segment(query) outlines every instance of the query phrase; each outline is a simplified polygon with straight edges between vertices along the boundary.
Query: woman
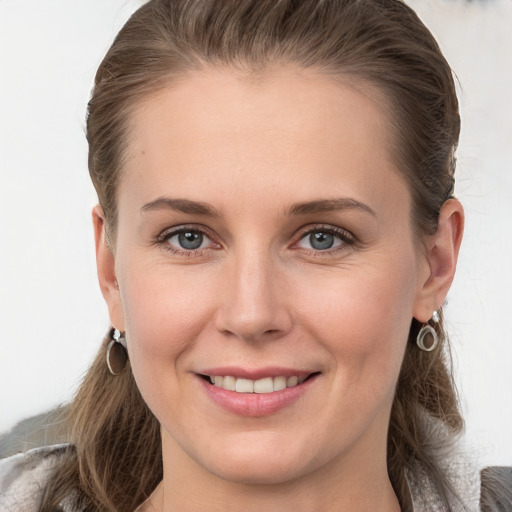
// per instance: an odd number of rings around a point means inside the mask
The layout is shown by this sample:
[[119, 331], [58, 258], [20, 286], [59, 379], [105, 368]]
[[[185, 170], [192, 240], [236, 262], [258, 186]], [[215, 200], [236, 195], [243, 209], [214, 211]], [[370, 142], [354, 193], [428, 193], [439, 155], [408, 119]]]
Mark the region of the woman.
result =
[[71, 407], [72, 444], [42, 450], [4, 464], [4, 507], [46, 511], [55, 510], [182, 511], [209, 510], [477, 510], [480, 492], [478, 475], [457, 458], [451, 447], [463, 424], [446, 356], [448, 349], [442, 323], [442, 305], [453, 278], [463, 230], [463, 208], [452, 195], [459, 117], [451, 71], [433, 38], [411, 9], [395, 0], [266, 1], [152, 0], [139, 9], [123, 28], [99, 68], [88, 113], [89, 168], [100, 202], [93, 212], [99, 280], [113, 326]]

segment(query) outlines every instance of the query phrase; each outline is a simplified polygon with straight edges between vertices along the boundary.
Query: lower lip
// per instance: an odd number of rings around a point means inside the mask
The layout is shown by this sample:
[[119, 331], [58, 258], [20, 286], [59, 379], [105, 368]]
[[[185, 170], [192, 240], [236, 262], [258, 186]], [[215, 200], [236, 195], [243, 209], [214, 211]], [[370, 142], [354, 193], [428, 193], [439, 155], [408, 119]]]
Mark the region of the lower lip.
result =
[[232, 413], [242, 416], [255, 417], [271, 415], [290, 406], [306, 393], [316, 380], [319, 375], [314, 375], [299, 385], [270, 393], [240, 393], [222, 388], [209, 383], [204, 378], [199, 377], [204, 389], [212, 401], [226, 410]]

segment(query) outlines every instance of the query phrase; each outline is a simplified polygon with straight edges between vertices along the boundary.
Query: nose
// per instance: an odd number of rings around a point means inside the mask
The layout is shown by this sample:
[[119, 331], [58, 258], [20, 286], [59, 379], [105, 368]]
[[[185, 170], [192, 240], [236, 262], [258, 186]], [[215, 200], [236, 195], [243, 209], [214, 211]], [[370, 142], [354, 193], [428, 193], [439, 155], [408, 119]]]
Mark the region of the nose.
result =
[[288, 305], [286, 294], [277, 264], [273, 262], [270, 255], [262, 253], [257, 254], [253, 251], [246, 251], [233, 258], [226, 270], [225, 279], [222, 284], [222, 290], [219, 294], [220, 301], [215, 320], [216, 328], [226, 336], [252, 342], [275, 339], [283, 336], [292, 329], [292, 318]]

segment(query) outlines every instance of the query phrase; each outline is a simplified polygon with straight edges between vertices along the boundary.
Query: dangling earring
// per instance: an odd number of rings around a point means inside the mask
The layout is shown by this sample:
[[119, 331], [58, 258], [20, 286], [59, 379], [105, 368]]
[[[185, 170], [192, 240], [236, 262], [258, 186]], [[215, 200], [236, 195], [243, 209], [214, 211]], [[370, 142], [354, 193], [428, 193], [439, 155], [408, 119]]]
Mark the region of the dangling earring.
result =
[[115, 376], [119, 375], [125, 369], [128, 359], [126, 339], [120, 332], [118, 329], [113, 329], [112, 338], [107, 348], [106, 355], [106, 362], [109, 370], [112, 375]]
[[[438, 336], [433, 326], [427, 323], [422, 326], [417, 336], [416, 341], [419, 348], [424, 351], [428, 352], [432, 351], [437, 347], [438, 343]], [[432, 316], [431, 321], [435, 324], [439, 322], [439, 315], [438, 311], [434, 311]], [[431, 341], [426, 344], [425, 345], [425, 341], [430, 339]]]

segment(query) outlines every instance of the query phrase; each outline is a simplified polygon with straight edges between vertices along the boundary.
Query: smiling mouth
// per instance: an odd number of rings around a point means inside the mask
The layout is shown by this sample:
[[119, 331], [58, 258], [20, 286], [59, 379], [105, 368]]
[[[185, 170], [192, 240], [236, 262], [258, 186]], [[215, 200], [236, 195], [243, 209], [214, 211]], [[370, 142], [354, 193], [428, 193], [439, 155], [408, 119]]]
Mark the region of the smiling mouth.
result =
[[209, 382], [213, 386], [221, 388], [225, 390], [232, 391], [239, 393], [253, 394], [267, 394], [286, 389], [296, 387], [312, 377], [318, 375], [319, 371], [306, 376], [292, 376], [288, 377], [284, 376], [268, 377], [256, 380], [241, 378], [237, 378], [233, 376], [201, 375], [201, 377]]

